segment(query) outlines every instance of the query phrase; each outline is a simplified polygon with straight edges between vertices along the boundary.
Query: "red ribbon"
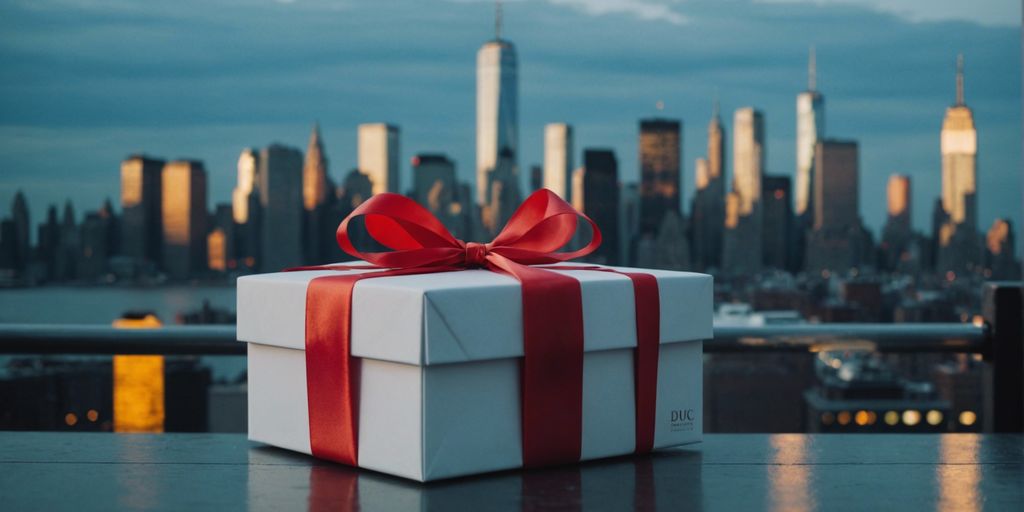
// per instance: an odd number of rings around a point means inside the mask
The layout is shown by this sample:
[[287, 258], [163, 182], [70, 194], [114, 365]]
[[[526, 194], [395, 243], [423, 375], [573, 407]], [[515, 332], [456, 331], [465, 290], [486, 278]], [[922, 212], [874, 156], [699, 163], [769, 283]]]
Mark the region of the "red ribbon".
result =
[[[598, 247], [602, 237], [596, 224], [546, 188], [532, 194], [512, 216], [504, 228], [491, 243], [464, 242], [453, 237], [430, 212], [412, 200], [398, 194], [379, 194], [364, 202], [343, 220], [337, 231], [337, 242], [344, 251], [373, 265], [304, 267], [289, 270], [323, 270], [382, 269], [377, 271], [317, 277], [309, 283], [306, 298], [306, 360], [310, 439], [313, 456], [353, 465], [358, 463], [359, 359], [350, 355], [352, 292], [357, 281], [369, 278], [481, 268], [514, 276], [521, 284], [524, 344], [521, 378], [522, 457], [524, 466], [531, 467], [579, 461], [582, 431], [583, 311], [579, 280], [535, 266], [565, 261], [587, 255]], [[634, 366], [636, 409], [636, 453], [648, 452], [653, 448], [660, 314], [657, 280], [648, 273], [623, 273], [633, 281], [636, 313], [637, 345]], [[354, 247], [348, 235], [350, 221], [363, 216], [368, 234], [390, 252], [361, 252]], [[594, 236], [584, 248], [570, 252], [557, 252], [572, 240], [580, 216], [590, 224]], [[602, 267], [554, 267], [564, 269], [612, 271]]]

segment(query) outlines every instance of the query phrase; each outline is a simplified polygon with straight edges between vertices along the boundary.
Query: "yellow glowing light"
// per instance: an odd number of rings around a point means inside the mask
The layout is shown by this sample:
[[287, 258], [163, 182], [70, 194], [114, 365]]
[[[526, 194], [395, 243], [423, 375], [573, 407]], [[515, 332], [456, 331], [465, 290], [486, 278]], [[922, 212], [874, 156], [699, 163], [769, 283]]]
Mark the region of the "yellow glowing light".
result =
[[943, 415], [940, 411], [936, 410], [929, 410], [926, 415], [926, 419], [927, 423], [934, 426], [940, 424], [943, 419]]
[[976, 327], [983, 327], [985, 322], [984, 319], [985, 318], [980, 315], [975, 315], [972, 319], [972, 324]]
[[91, 422], [95, 422], [97, 421], [99, 416], [98, 412], [94, 409], [89, 409], [91, 410], [88, 410], [86, 415], [87, 419]]
[[113, 357], [114, 383], [113, 403], [114, 407], [114, 432], [162, 432], [165, 417], [164, 404], [164, 356], [150, 356], [118, 355]]
[[870, 425], [875, 423], [877, 416], [873, 411], [860, 410], [855, 414], [854, 419], [855, 423], [860, 426]]
[[68, 412], [65, 416], [64, 420], [65, 420], [66, 425], [70, 426], [74, 426], [77, 422], [78, 421], [77, 416], [73, 413]]
[[[115, 432], [163, 432], [165, 416], [164, 403], [164, 356], [154, 356], [116, 355], [113, 359], [113, 412]], [[114, 321], [113, 326], [117, 328], [131, 329], [136, 328], [158, 328], [162, 325], [158, 318], [153, 315], [147, 315], [141, 319], [119, 319]]]
[[840, 425], [846, 425], [850, 423], [851, 419], [851, 413], [848, 411], [840, 411], [837, 416], [837, 420]]
[[838, 369], [842, 366], [842, 362], [840, 359], [836, 358], [831, 360], [830, 365], [833, 369]]
[[120, 318], [115, 320], [112, 324], [113, 327], [120, 329], [134, 329], [157, 328], [162, 327], [162, 323], [159, 318], [152, 314], [147, 314], [142, 318]]
[[961, 425], [967, 426], [971, 426], [975, 424], [977, 420], [977, 416], [975, 412], [968, 410], [962, 411], [959, 416], [959, 421]]
[[827, 426], [833, 424], [835, 420], [835, 417], [833, 413], [827, 411], [821, 414], [821, 420], [822, 424]]
[[914, 426], [918, 424], [921, 419], [921, 415], [919, 411], [913, 410], [907, 410], [903, 412], [902, 419], [904, 424], [908, 426]]
[[899, 413], [896, 411], [887, 411], [884, 416], [884, 420], [887, 425], [893, 426], [899, 423], [900, 417]]

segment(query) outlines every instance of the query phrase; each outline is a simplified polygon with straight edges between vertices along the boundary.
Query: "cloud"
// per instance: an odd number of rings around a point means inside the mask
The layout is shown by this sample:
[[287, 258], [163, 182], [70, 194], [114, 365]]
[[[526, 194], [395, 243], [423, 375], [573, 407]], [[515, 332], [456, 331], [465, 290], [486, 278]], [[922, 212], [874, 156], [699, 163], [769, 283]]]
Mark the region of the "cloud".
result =
[[548, 0], [551, 4], [572, 7], [590, 15], [597, 16], [620, 14], [627, 14], [644, 21], [661, 21], [676, 25], [682, 25], [688, 22], [689, 18], [673, 9], [672, 5], [680, 2], [671, 0], [664, 2], [648, 0]]
[[1021, 22], [1021, 3], [1017, 0], [985, 0], [981, 1], [959, 0], [754, 0], [766, 3], [806, 3], [820, 5], [830, 5], [841, 4], [866, 7], [882, 12], [893, 14], [913, 22], [952, 21], [968, 21], [986, 25], [1009, 26], [1019, 26]]

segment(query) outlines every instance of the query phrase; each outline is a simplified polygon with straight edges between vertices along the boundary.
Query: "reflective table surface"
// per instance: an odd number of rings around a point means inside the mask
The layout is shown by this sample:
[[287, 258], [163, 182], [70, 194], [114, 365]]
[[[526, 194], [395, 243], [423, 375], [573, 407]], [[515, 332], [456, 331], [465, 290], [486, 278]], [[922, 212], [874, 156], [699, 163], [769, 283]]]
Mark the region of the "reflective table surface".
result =
[[252, 443], [238, 434], [183, 434], [137, 435], [90, 433], [34, 433], [0, 432], [0, 509], [5, 510], [327, 510], [789, 510], [1024, 510], [1024, 435], [938, 435], [707, 435], [703, 443], [646, 456], [617, 458], [543, 470], [513, 471], [423, 484], [315, 460], [309, 457]]

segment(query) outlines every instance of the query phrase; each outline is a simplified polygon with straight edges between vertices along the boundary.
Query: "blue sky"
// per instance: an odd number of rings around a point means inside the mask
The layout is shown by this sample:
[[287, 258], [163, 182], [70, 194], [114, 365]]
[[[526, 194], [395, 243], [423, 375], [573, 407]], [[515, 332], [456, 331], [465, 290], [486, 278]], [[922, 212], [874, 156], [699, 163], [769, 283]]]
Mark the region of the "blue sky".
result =
[[[329, 1], [181, 0], [169, 3], [110, 0], [8, 0], [0, 9], [0, 208], [7, 210], [15, 190], [26, 191], [37, 223], [49, 203], [71, 198], [78, 212], [97, 208], [105, 196], [117, 200], [119, 161], [130, 152], [204, 159], [210, 174], [210, 202], [228, 202], [240, 149], [279, 141], [305, 148], [312, 122], [320, 121], [333, 178], [355, 166], [355, 128], [361, 122], [387, 121], [400, 125], [403, 161], [417, 152], [444, 151], [456, 160], [461, 179], [473, 180], [475, 52], [493, 33], [493, 3], [472, 1]], [[966, 54], [966, 95], [979, 129], [980, 220], [985, 230], [996, 216], [1020, 217], [1021, 102], [1020, 3], [1013, 0], [810, 0], [747, 1], [538, 0], [506, 2], [504, 35], [517, 44], [520, 66], [521, 167], [542, 161], [544, 123], [560, 121], [575, 124], [578, 147], [612, 147], [617, 153], [624, 182], [637, 179], [637, 120], [656, 113], [655, 102], [665, 101], [664, 116], [684, 119], [684, 192], [687, 203], [693, 191], [694, 159], [704, 154], [712, 100], [717, 90], [729, 129], [733, 109], [751, 104], [765, 112], [769, 174], [794, 174], [795, 95], [806, 86], [806, 49], [814, 43], [818, 56], [818, 86], [826, 98], [827, 135], [861, 142], [861, 216], [875, 230], [884, 222], [884, 183], [891, 172], [913, 176], [914, 225], [925, 228], [940, 187], [939, 129], [945, 109], [953, 100], [955, 53]]]

